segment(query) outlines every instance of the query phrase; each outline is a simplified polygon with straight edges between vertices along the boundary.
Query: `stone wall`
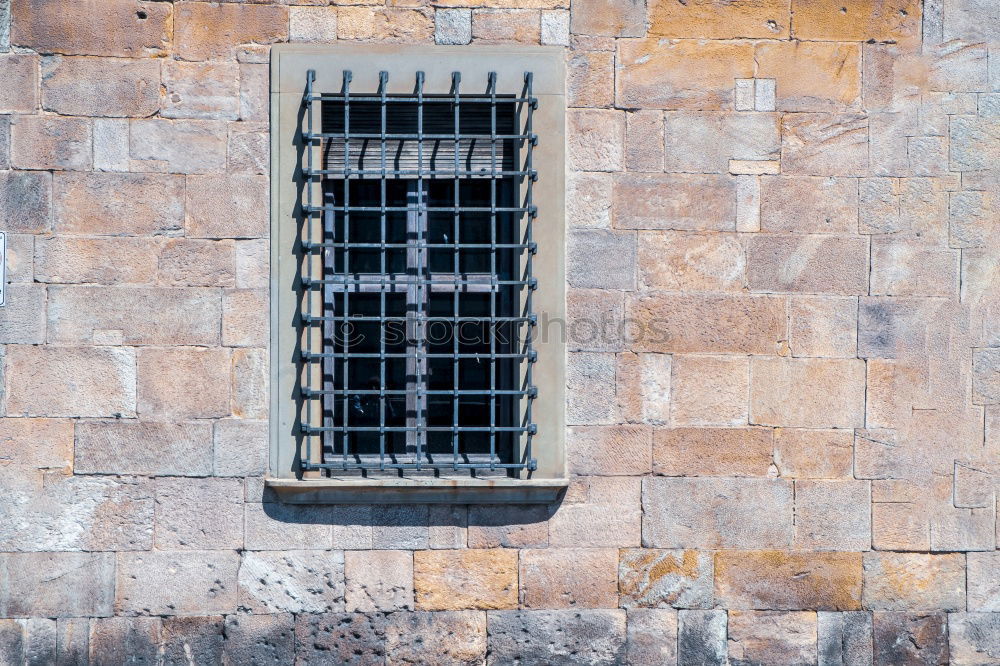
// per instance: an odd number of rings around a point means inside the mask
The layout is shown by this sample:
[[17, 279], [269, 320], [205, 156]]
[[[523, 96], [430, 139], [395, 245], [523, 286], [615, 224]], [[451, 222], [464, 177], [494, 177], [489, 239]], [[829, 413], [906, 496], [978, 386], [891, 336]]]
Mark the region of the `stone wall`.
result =
[[[4, 418], [0, 419], [0, 619], [0, 663], [296, 663], [893, 664], [1000, 664], [1000, 552], [996, 551], [1000, 436], [1000, 6], [993, 0], [428, 0], [307, 0], [210, 3], [124, 0], [0, 0], [0, 227], [8, 233], [8, 303], [0, 312]], [[264, 492], [267, 461], [268, 50], [274, 42], [338, 40], [431, 44], [542, 43], [566, 46], [569, 102], [568, 324], [603, 320], [604, 334], [570, 336], [568, 464], [573, 483], [559, 506], [287, 506]]]

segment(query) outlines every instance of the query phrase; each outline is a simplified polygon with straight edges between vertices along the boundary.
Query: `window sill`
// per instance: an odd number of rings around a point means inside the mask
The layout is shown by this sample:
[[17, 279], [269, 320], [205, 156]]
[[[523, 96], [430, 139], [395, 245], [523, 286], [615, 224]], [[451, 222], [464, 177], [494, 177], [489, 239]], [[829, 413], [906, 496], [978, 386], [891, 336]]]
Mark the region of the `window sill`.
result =
[[489, 479], [453, 478], [399, 479], [328, 478], [312, 480], [282, 479], [271, 478], [264, 481], [281, 502], [295, 504], [465, 504], [544, 504], [558, 501], [569, 483], [569, 479]]

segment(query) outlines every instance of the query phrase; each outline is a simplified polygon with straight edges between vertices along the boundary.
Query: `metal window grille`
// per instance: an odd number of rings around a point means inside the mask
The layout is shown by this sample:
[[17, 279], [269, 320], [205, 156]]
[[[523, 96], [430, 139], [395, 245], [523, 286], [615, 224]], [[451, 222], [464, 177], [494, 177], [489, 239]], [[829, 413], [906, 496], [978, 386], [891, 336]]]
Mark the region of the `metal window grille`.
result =
[[[381, 71], [375, 94], [351, 93], [352, 73], [345, 70], [338, 94], [314, 91], [315, 72], [308, 71], [301, 120], [303, 178], [308, 181], [301, 204], [301, 392], [302, 467], [306, 470], [378, 472], [469, 470], [473, 475], [508, 474], [534, 470], [532, 403], [538, 393], [532, 382], [534, 316], [532, 261], [537, 250], [531, 228], [538, 211], [532, 200], [532, 152], [538, 138], [532, 131], [532, 113], [538, 102], [532, 95], [532, 74], [525, 72], [521, 95], [497, 95], [495, 72], [479, 85], [479, 92], [464, 92], [460, 72], [452, 73], [450, 91], [424, 91], [424, 73], [417, 71], [412, 94], [388, 94], [389, 73]], [[313, 447], [321, 447], [321, 462], [315, 462]]]

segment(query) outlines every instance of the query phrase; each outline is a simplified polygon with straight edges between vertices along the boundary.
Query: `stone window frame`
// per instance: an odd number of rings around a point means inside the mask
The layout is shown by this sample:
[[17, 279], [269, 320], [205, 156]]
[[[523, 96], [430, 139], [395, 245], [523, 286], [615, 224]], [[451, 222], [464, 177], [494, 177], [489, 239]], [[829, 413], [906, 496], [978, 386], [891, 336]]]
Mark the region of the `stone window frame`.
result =
[[[565, 123], [566, 113], [564, 49], [555, 46], [406, 46], [377, 44], [325, 45], [282, 44], [271, 47], [270, 120], [271, 149], [270, 402], [270, 475], [265, 484], [283, 501], [291, 503], [538, 503], [556, 501], [568, 484], [565, 455], [566, 408], [565, 277]], [[539, 429], [531, 445], [538, 469], [522, 478], [492, 478], [415, 476], [399, 478], [325, 477], [298, 469], [298, 446], [295, 433], [297, 405], [293, 397], [298, 367], [292, 360], [302, 332], [294, 322], [298, 297], [293, 285], [298, 260], [294, 252], [298, 224], [294, 213], [302, 181], [296, 175], [302, 144], [298, 131], [307, 70], [317, 73], [313, 89], [339, 91], [344, 69], [353, 71], [352, 92], [376, 93], [380, 70], [389, 71], [389, 92], [409, 92], [418, 70], [425, 73], [427, 89], [448, 89], [453, 71], [462, 71], [463, 81], [486, 80], [490, 72], [497, 72], [497, 93], [520, 93], [525, 71], [533, 72], [533, 94], [540, 102], [533, 114], [533, 130], [541, 137], [532, 157], [539, 176], [534, 186], [534, 201], [539, 210], [533, 233], [539, 248], [533, 266], [539, 285], [532, 298], [539, 323], [535, 345], [539, 356], [533, 371], [538, 394], [533, 406], [533, 419]]]

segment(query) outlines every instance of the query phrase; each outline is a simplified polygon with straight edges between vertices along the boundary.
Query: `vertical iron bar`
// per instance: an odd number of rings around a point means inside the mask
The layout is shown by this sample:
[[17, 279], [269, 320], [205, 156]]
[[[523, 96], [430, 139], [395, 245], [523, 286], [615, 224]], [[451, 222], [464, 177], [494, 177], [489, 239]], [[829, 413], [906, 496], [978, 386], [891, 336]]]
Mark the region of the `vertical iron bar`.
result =
[[[307, 132], [304, 140], [307, 159], [306, 196], [307, 207], [312, 208], [313, 170], [313, 111], [312, 98], [315, 70], [309, 69], [307, 73], [305, 102], [306, 106]], [[303, 367], [306, 377], [306, 398], [303, 402], [305, 423], [312, 425], [311, 414], [313, 409], [312, 376], [314, 369], [310, 363]], [[308, 319], [312, 314], [312, 301], [315, 296], [309, 288], [303, 290], [305, 303], [304, 316]], [[312, 464], [312, 432], [307, 430], [304, 437], [306, 445], [305, 460]], [[302, 257], [306, 265], [305, 276], [308, 281], [312, 281], [312, 270], [313, 256], [306, 251]], [[313, 220], [311, 215], [305, 215], [305, 233], [308, 243], [313, 242], [312, 233]], [[313, 331], [306, 326], [304, 347], [307, 355], [311, 354]]]
[[459, 304], [460, 239], [460, 153], [460, 91], [461, 73], [456, 71], [452, 73], [454, 100], [453, 122], [455, 138], [454, 142], [453, 229], [454, 248], [453, 259], [453, 276], [455, 287], [453, 291], [453, 313], [454, 317], [452, 327], [453, 349], [456, 359], [453, 365], [452, 436], [453, 470], [458, 471], [459, 453], [459, 410], [460, 366], [461, 362], [458, 358], [459, 350], [459, 317], [460, 313]]
[[423, 156], [423, 118], [424, 104], [423, 99], [424, 71], [417, 71], [416, 76], [417, 110], [417, 200], [418, 231], [417, 235], [418, 251], [418, 269], [420, 277], [417, 282], [417, 291], [419, 312], [418, 325], [420, 332], [420, 341], [416, 348], [418, 377], [417, 386], [417, 470], [421, 469], [424, 455], [427, 400], [426, 390], [427, 372], [425, 325], [423, 320], [427, 314], [427, 301], [428, 297], [425, 282], [428, 278], [427, 251], [423, 248], [427, 221], [423, 173], [424, 169]]
[[[344, 140], [343, 221], [344, 242], [343, 257], [343, 271], [346, 276], [350, 274], [349, 254], [350, 238], [350, 214], [349, 210], [350, 202], [349, 187], [351, 171], [350, 162], [350, 85], [352, 78], [351, 70], [343, 70], [344, 118]], [[348, 428], [350, 408], [350, 393], [345, 390], [343, 400], [343, 419], [342, 458], [346, 467], [348, 459], [348, 449], [349, 435]], [[343, 384], [346, 388], [350, 388], [349, 359], [349, 336], [345, 330], [343, 335]], [[343, 321], [345, 329], [349, 320], [349, 301], [350, 289], [344, 289], [343, 294]]]
[[[387, 91], [388, 71], [381, 71], [379, 75], [380, 113], [380, 233], [381, 246], [380, 251], [380, 266], [383, 277], [388, 273], [386, 251], [387, 229], [386, 206], [387, 208], [386, 157]], [[386, 343], [387, 333], [384, 323], [380, 325], [379, 357], [380, 373], [379, 422], [379, 469], [385, 471], [386, 440]], [[380, 316], [383, 320], [387, 316], [386, 297], [386, 285], [383, 281], [380, 290]]]
[[[533, 150], [538, 138], [533, 133], [533, 111], [537, 105], [532, 93], [533, 76], [531, 72], [525, 72], [525, 98], [529, 100], [526, 106], [526, 116], [524, 134], [529, 137], [527, 141], [524, 171], [529, 173], [526, 190], [524, 206], [527, 211], [526, 229], [524, 243], [529, 248], [526, 260], [526, 280], [533, 281], [533, 260], [535, 252], [533, 237], [533, 222], [538, 213], [533, 203], [533, 184], [537, 178], [533, 170]], [[526, 398], [524, 423], [527, 428], [525, 446], [525, 460], [529, 472], [535, 470], [535, 463], [532, 457], [532, 439], [535, 434], [532, 411], [534, 393], [529, 392]], [[535, 359], [533, 348], [534, 325], [530, 323], [526, 327], [526, 346], [527, 366], [525, 370], [525, 383], [528, 391], [532, 391], [534, 387], [533, 380], [533, 370]], [[533, 317], [533, 288], [529, 287], [526, 294], [526, 316]]]
[[496, 259], [497, 227], [496, 199], [497, 187], [497, 169], [496, 158], [497, 138], [496, 115], [496, 72], [490, 72], [488, 80], [488, 92], [490, 96], [490, 136], [491, 166], [490, 189], [490, 245], [491, 273], [494, 284], [490, 292], [490, 397], [490, 469], [495, 471], [496, 457], [496, 359], [496, 303], [497, 291], [500, 287], [497, 283], [497, 263]]

